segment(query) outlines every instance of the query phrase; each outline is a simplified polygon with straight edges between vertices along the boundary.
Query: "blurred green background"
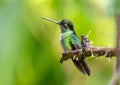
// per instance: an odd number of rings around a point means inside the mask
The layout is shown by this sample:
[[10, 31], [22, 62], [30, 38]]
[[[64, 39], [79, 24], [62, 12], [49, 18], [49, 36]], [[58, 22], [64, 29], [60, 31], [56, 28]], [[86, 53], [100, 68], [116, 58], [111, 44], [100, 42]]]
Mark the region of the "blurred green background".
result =
[[117, 0], [60, 0], [0, 0], [0, 85], [106, 85], [110, 80], [112, 76], [114, 70], [115, 64], [115, 58], [112, 58], [110, 62], [108, 58], [103, 57], [95, 58], [87, 58], [87, 61], [90, 67], [92, 72], [90, 77], [82, 74], [78, 71], [70, 60], [67, 61], [62, 64], [58, 63], [61, 57], [62, 51], [59, 40], [60, 34], [60, 27], [55, 24], [41, 19], [41, 16], [47, 17], [55, 20], [60, 21], [65, 18], [71, 20], [74, 24], [76, 32], [79, 38], [81, 34], [87, 35], [90, 30], [91, 32], [89, 37], [90, 41], [92, 41], [94, 46], [115, 47], [115, 25], [114, 14], [116, 9], [119, 8], [119, 3], [115, 4]]

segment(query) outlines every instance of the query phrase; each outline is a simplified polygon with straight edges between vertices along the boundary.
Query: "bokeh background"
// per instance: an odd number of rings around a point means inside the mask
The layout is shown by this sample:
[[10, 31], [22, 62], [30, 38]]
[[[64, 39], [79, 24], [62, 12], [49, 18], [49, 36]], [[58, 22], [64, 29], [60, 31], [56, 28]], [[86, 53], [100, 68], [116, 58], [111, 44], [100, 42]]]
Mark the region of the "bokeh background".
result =
[[62, 64], [58, 63], [61, 57], [62, 51], [59, 40], [60, 36], [60, 30], [59, 26], [53, 23], [41, 19], [41, 16], [47, 17], [55, 20], [60, 21], [63, 19], [67, 19], [71, 20], [74, 24], [76, 32], [79, 38], [83, 34], [87, 35], [91, 31], [89, 38], [93, 46], [110, 47], [115, 47], [115, 32], [116, 28], [115, 23], [115, 11], [119, 9], [119, 0], [0, 0], [0, 85], [106, 85], [111, 79], [115, 66], [115, 58], [110, 59], [103, 57], [96, 58], [94, 57], [88, 58], [86, 59], [92, 72], [90, 77], [82, 74], [78, 71], [70, 60], [67, 61]]

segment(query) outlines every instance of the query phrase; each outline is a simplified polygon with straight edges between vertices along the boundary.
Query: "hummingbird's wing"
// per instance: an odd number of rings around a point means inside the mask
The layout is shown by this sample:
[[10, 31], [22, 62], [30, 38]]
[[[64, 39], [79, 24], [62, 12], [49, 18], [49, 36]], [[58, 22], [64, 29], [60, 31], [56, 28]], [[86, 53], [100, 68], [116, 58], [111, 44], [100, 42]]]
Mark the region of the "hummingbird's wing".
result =
[[76, 61], [78, 60], [72, 58], [72, 60], [77, 69], [84, 74], [86, 73], [84, 70], [83, 66], [78, 62], [80, 61]]
[[88, 75], [90, 76], [91, 71], [90, 70], [85, 60], [86, 59], [79, 59], [79, 63], [81, 64]]
[[[77, 69], [84, 74], [86, 73], [83, 67], [79, 62], [79, 61], [73, 58], [72, 59], [72, 60]], [[70, 43], [69, 41], [71, 48], [72, 46], [72, 50], [75, 50], [75, 46], [72, 42], [71, 40]]]
[[[85, 59], [82, 58], [82, 56], [77, 57], [80, 59], [72, 59], [72, 60], [77, 68], [78, 68], [78, 70], [85, 74], [86, 72], [90, 77], [90, 70], [86, 62], [85, 63]], [[69, 42], [72, 48], [72, 50], [81, 49], [82, 47], [79, 39], [73, 34], [71, 36], [70, 42]]]

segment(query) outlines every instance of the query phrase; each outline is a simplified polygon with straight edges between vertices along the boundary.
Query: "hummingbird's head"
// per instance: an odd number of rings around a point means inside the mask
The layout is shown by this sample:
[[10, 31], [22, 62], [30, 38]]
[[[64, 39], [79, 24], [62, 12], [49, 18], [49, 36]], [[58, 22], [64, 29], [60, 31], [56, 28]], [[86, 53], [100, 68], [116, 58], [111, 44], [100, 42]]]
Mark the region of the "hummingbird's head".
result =
[[64, 19], [60, 22], [59, 23], [59, 24], [61, 28], [61, 32], [63, 33], [70, 30], [73, 31], [74, 31], [74, 27], [72, 22], [68, 20]]
[[41, 18], [49, 21], [50, 21], [59, 25], [60, 25], [61, 29], [62, 34], [63, 33], [67, 31], [73, 31], [74, 35], [75, 33], [73, 23], [71, 21], [64, 19], [60, 22], [58, 22], [54, 20], [43, 17]]

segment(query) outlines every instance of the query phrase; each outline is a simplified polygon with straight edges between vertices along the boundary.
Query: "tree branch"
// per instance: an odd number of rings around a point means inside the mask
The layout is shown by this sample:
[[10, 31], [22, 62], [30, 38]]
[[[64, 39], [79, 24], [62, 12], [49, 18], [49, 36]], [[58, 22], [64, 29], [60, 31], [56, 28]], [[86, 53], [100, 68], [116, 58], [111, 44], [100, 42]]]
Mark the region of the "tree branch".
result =
[[92, 56], [96, 56], [94, 57], [101, 56], [110, 57], [110, 58], [114, 56], [116, 56], [116, 48], [108, 47], [93, 47], [90, 43], [88, 39], [85, 35], [81, 35], [81, 40], [82, 38], [81, 42], [82, 40], [81, 45], [82, 43], [82, 48], [77, 50], [67, 51], [63, 52], [62, 57], [60, 61], [60, 63], [64, 63], [62, 62], [65, 61], [73, 57], [77, 57], [79, 55], [83, 55], [84, 57], [83, 58], [89, 57]]
[[107, 47], [84, 47], [84, 48], [77, 50], [67, 51], [63, 52], [62, 57], [60, 61], [61, 64], [62, 62], [67, 60], [75, 56], [80, 55], [84, 55], [84, 58], [92, 56], [96, 56], [94, 57], [101, 56], [110, 57], [110, 58], [116, 55], [116, 49], [115, 48]]

